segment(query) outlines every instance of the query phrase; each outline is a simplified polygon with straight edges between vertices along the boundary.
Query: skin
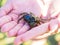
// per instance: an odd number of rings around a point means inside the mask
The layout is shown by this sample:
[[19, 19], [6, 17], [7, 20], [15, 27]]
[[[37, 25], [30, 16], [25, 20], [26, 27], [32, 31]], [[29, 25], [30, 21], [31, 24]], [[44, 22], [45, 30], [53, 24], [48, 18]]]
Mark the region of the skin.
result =
[[[44, 2], [45, 4], [42, 3], [42, 6], [41, 6], [38, 4], [37, 0], [34, 0], [32, 1], [32, 0], [19, 0], [17, 1], [17, 0], [8, 0], [6, 4], [0, 8], [0, 27], [1, 27], [1, 32], [7, 32], [9, 37], [15, 36], [16, 38], [14, 42], [14, 45], [19, 45], [19, 42], [21, 44], [23, 42], [34, 38], [34, 37], [37, 37], [38, 35], [41, 35], [49, 31], [52, 32], [52, 30], [57, 30], [60, 25], [60, 14], [59, 13], [60, 11], [59, 10], [57, 10], [57, 7], [54, 6], [56, 4], [57, 4], [55, 1], [49, 1], [49, 3], [47, 2], [48, 3]], [[26, 22], [25, 23], [23, 19], [20, 20], [20, 22], [17, 24], [18, 17], [21, 12], [33, 12], [35, 14], [35, 16], [42, 17], [42, 18], [47, 18], [47, 17], [49, 18], [49, 17], [55, 18], [55, 19], [53, 19], [50, 21], [47, 22], [47, 23], [42, 24], [38, 26], [31, 29], [31, 30], [29, 30], [30, 27], [28, 25]], [[47, 9], [48, 8], [48, 10], [45, 11], [45, 9]], [[43, 2], [40, 0], [40, 2]], [[53, 11], [56, 13], [53, 13]], [[53, 2], [52, 4], [51, 2]], [[43, 9], [45, 7], [45, 9]], [[51, 14], [50, 16], [49, 14]], [[56, 17], [58, 15], [58, 17]], [[28, 29], [29, 31], [27, 31]], [[58, 1], [59, 2], [59, 0]], [[46, 8], [46, 7], [48, 7]], [[45, 11], [45, 13], [44, 12]], [[48, 12], [46, 13], [46, 12]], [[44, 15], [44, 14], [46, 14]], [[55, 2], [55, 3], [54, 2]], [[55, 7], [55, 8], [54, 7]], [[54, 8], [54, 9], [53, 8]], [[52, 9], [53, 9], [53, 10]], [[55, 12], [56, 11], [56, 12]], [[54, 22], [55, 22], [55, 23]], [[38, 29], [38, 30], [37, 30]], [[17, 35], [17, 36], [16, 35]]]

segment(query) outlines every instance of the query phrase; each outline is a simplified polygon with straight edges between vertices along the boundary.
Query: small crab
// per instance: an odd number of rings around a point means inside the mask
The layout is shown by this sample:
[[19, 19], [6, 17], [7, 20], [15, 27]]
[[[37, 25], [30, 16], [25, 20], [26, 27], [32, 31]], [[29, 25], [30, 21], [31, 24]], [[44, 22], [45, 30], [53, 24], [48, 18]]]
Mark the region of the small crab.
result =
[[43, 20], [37, 17], [34, 17], [36, 16], [32, 13], [31, 12], [29, 13], [24, 12], [24, 13], [19, 14], [23, 16], [22, 17], [18, 19], [18, 24], [21, 18], [22, 18], [28, 23], [31, 28], [34, 27], [35, 27], [41, 24], [41, 22], [45, 22]]

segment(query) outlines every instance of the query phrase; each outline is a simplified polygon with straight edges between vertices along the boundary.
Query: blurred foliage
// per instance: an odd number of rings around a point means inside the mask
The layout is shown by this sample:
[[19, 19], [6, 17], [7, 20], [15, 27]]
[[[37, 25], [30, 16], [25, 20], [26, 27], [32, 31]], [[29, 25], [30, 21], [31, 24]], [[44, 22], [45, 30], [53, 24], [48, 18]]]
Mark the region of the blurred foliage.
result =
[[60, 41], [60, 33], [59, 33], [52, 35], [47, 38], [47, 45], [58, 45], [58, 44]]
[[1, 6], [2, 0], [0, 0], [0, 8]]
[[29, 45], [33, 42], [30, 40], [28, 41], [23, 43], [22, 45]]
[[5, 4], [7, 0], [0, 0], [0, 7], [4, 5]]
[[50, 36], [49, 36], [47, 41], [49, 45], [58, 45], [58, 42], [56, 41], [54, 36], [56, 35], [52, 35]]
[[5, 45], [12, 44], [15, 38], [15, 37], [8, 38], [5, 33], [1, 33], [0, 31], [0, 45]]
[[56, 41], [58, 41], [59, 43], [60, 39], [60, 32], [56, 34], [55, 37]]
[[0, 40], [2, 40], [6, 37], [5, 34], [0, 32]]

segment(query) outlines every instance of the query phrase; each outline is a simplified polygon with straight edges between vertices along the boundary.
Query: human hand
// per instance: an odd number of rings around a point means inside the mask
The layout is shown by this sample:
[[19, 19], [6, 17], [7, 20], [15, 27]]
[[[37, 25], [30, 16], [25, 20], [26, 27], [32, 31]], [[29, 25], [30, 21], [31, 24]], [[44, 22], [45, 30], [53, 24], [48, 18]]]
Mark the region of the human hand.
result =
[[[17, 1], [17, 0], [8, 0], [7, 3], [4, 6], [0, 8], [0, 27], [3, 27], [1, 29], [2, 32], [9, 32], [9, 36], [13, 36], [16, 35], [17, 32], [20, 28], [23, 27], [24, 24], [24, 27], [28, 27], [29, 28], [25, 22], [23, 21], [23, 19], [20, 22], [19, 24], [17, 24], [18, 17], [20, 13], [22, 13], [22, 12], [33, 12], [35, 14], [40, 16], [40, 8], [36, 1], [33, 0], [33, 1], [27, 0], [27, 1], [23, 0], [20, 1], [20, 0]], [[16, 29], [14, 28], [14, 29], [11, 29], [16, 26], [16, 28], [19, 27], [18, 29]], [[12, 30], [14, 30], [13, 32]], [[25, 5], [23, 6], [23, 5]], [[32, 8], [32, 7], [34, 7]], [[14, 24], [12, 25], [12, 24]], [[15, 31], [15, 30], [17, 30]], [[15, 2], [14, 2], [15, 1]], [[27, 2], [27, 3], [26, 2]], [[31, 3], [31, 4], [30, 4]], [[35, 5], [34, 4], [35, 4]], [[36, 10], [36, 11], [35, 11]], [[39, 13], [38, 12], [39, 12]], [[27, 29], [28, 30], [28, 29]], [[10, 30], [10, 31], [9, 30]], [[14, 33], [14, 34], [13, 34]]]
[[[22, 33], [26, 31], [29, 29], [29, 26], [27, 26], [27, 24], [23, 21], [23, 19], [22, 20], [20, 20], [20, 23], [18, 25], [16, 21], [18, 20], [18, 16], [21, 12], [30, 12], [30, 11], [33, 12], [34, 14], [36, 14], [36, 15], [40, 15], [40, 8], [36, 1], [36, 5], [34, 6], [32, 4], [35, 4], [35, 1], [32, 2], [32, 1], [29, 0], [30, 2], [27, 1], [28, 2], [28, 6], [25, 7], [23, 6], [25, 4], [22, 2], [23, 3], [19, 2], [20, 0], [19, 1], [16, 1], [16, 3], [14, 2], [16, 0], [12, 1], [12, 0], [8, 0], [7, 3], [4, 6], [0, 8], [0, 27], [1, 27], [1, 30], [2, 32], [7, 32], [9, 37], [11, 37], [11, 36], [16, 36], [16, 35], [18, 31], [20, 32], [19, 30], [21, 29], [21, 33]], [[25, 8], [29, 8], [29, 9], [25, 9]], [[18, 2], [19, 2], [20, 4], [18, 4]], [[32, 6], [35, 8], [32, 8]], [[25, 1], [25, 3], [27, 2]], [[32, 4], [29, 4], [32, 3]], [[13, 4], [15, 4], [13, 5]], [[21, 5], [19, 6], [19, 5]], [[17, 7], [19, 7], [17, 8]], [[18, 9], [18, 8], [20, 8]], [[35, 11], [35, 10], [37, 10]], [[34, 2], [34, 3], [33, 2]], [[17, 4], [16, 4], [17, 3]], [[17, 6], [18, 5], [18, 6]], [[16, 9], [15, 8], [16, 8]], [[22, 9], [22, 10], [21, 10]], [[39, 13], [38, 12], [39, 12]], [[22, 27], [23, 27], [23, 28]], [[21, 28], [22, 28], [22, 29]], [[28, 29], [27, 29], [28, 28]], [[23, 31], [22, 31], [23, 30]]]
[[[29, 26], [26, 24], [22, 23], [25, 22], [22, 19], [21, 22], [18, 24], [16, 23], [16, 21], [18, 18], [17, 18], [18, 16], [21, 12], [33, 12], [35, 14], [39, 16], [40, 16], [40, 6], [37, 6], [37, 7], [35, 6], [37, 8], [34, 8], [32, 7], [32, 4], [36, 4], [36, 2], [35, 3], [33, 3], [34, 1], [32, 1], [31, 6], [30, 5], [28, 5], [28, 7], [26, 6], [25, 8], [22, 9], [22, 7], [24, 7], [24, 6], [22, 6], [22, 4], [19, 1], [21, 0], [18, 0], [18, 1], [14, 2], [15, 0], [14, 1], [10, 0], [8, 1], [9, 3], [4, 6], [4, 7], [1, 8], [1, 12], [0, 13], [1, 14], [0, 17], [2, 18], [0, 20], [1, 20], [1, 23], [0, 24], [2, 28], [1, 28], [2, 32], [8, 32], [8, 34], [9, 36], [15, 36], [17, 34], [18, 35], [19, 34], [19, 36], [17, 36], [16, 40], [15, 40], [15, 44], [17, 45], [19, 42], [22, 42], [34, 38], [35, 36], [43, 34], [46, 32], [50, 29], [48, 27], [50, 23], [44, 23], [44, 24], [40, 25], [35, 28], [33, 28], [31, 30], [27, 31], [29, 29]], [[55, 20], [57, 22], [53, 24], [54, 26], [55, 24], [58, 25], [57, 20]], [[25, 10], [26, 9], [26, 7], [28, 8], [28, 7], [31, 7], [31, 8], [27, 9], [27, 10]], [[35, 10], [33, 10], [33, 9], [36, 9], [36, 13]], [[13, 5], [11, 5], [13, 1]], [[51, 27], [53, 29], [52, 24]], [[31, 1], [28, 2], [28, 4], [30, 4], [29, 2]], [[54, 21], [51, 21], [51, 22], [54, 22]], [[17, 2], [19, 2], [18, 4]], [[23, 5], [25, 4], [23, 3]], [[38, 29], [37, 31], [36, 29]], [[24, 32], [26, 32], [25, 34]], [[39, 32], [38, 34], [37, 32]], [[32, 9], [32, 10], [29, 10]], [[38, 5], [38, 3], [37, 4]], [[21, 6], [19, 7], [19, 6]], [[8, 18], [6, 19], [6, 18]], [[12, 19], [14, 19], [12, 20]], [[40, 30], [42, 30], [40, 31]], [[33, 33], [33, 32], [35, 32]], [[20, 35], [20, 34], [22, 34]], [[12, 2], [11, 1], [12, 1]], [[23, 1], [22, 1], [23, 2]], [[20, 7], [21, 7], [21, 8]], [[24, 24], [24, 25], [23, 24]], [[28, 27], [28, 28], [27, 28]], [[36, 31], [35, 30], [36, 30]], [[23, 33], [24, 33], [24, 34]], [[24, 38], [25, 37], [25, 38]]]

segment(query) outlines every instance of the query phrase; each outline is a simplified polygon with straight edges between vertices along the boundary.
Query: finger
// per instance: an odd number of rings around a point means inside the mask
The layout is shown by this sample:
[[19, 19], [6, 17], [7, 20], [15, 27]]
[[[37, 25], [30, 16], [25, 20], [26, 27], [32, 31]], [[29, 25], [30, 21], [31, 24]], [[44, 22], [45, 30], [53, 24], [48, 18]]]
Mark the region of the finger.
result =
[[1, 31], [2, 32], [6, 32], [10, 30], [16, 26], [18, 24], [14, 21], [12, 21], [2, 26]]
[[10, 13], [9, 15], [12, 19], [13, 20], [17, 22], [18, 18], [18, 15], [14, 14], [15, 13]]
[[13, 36], [17, 36], [16, 35], [20, 29], [24, 26], [24, 21], [22, 20], [19, 21], [21, 22], [14, 27], [14, 28], [9, 31], [8, 30], [8, 35], [9, 37]]
[[60, 11], [55, 11], [55, 12], [51, 14], [51, 18], [55, 18], [59, 16]]
[[34, 28], [33, 28], [25, 33], [21, 35], [17, 36], [17, 38], [16, 38], [14, 43], [17, 45], [20, 43], [23, 43], [21, 42], [26, 41], [35, 37], [39, 35], [41, 35], [45, 33], [49, 30], [48, 27], [49, 23], [44, 23], [46, 24], [43, 24]]
[[17, 36], [14, 42], [14, 45], [19, 45], [23, 43], [22, 39], [21, 41], [22, 36]]
[[37, 40], [35, 39], [39, 40], [45, 38], [55, 33], [57, 33], [58, 29], [58, 20], [56, 19], [52, 19], [49, 23], [49, 32], [44, 34], [45, 35], [38, 36], [34, 39]]
[[20, 35], [29, 30], [29, 28], [30, 28], [28, 24], [27, 23], [18, 31], [18, 35]]
[[0, 20], [0, 27], [4, 24], [11, 21], [12, 20], [16, 21], [17, 23], [18, 15], [11, 13], [9, 15], [1, 17]]
[[4, 16], [5, 15], [11, 10], [12, 10], [12, 5], [11, 0], [7, 0], [7, 3], [3, 6], [0, 8], [0, 17]]
[[0, 18], [0, 27], [6, 23], [11, 21], [13, 19], [11, 17], [7, 15], [8, 16], [4, 16]]
[[59, 16], [58, 15], [57, 19], [59, 23], [58, 22], [60, 28], [60, 13]]
[[[59, 5], [60, 4], [60, 0], [54, 0], [52, 5], [53, 7], [52, 8], [54, 8], [51, 10], [53, 13], [52, 14], [51, 17], [55, 17], [55, 16], [58, 16], [58, 14], [60, 13], [60, 6]], [[53, 10], [53, 11], [52, 10]]]
[[51, 33], [55, 32], [58, 28], [58, 20], [56, 19], [54, 19], [50, 21], [50, 29], [51, 31], [50, 30]]

